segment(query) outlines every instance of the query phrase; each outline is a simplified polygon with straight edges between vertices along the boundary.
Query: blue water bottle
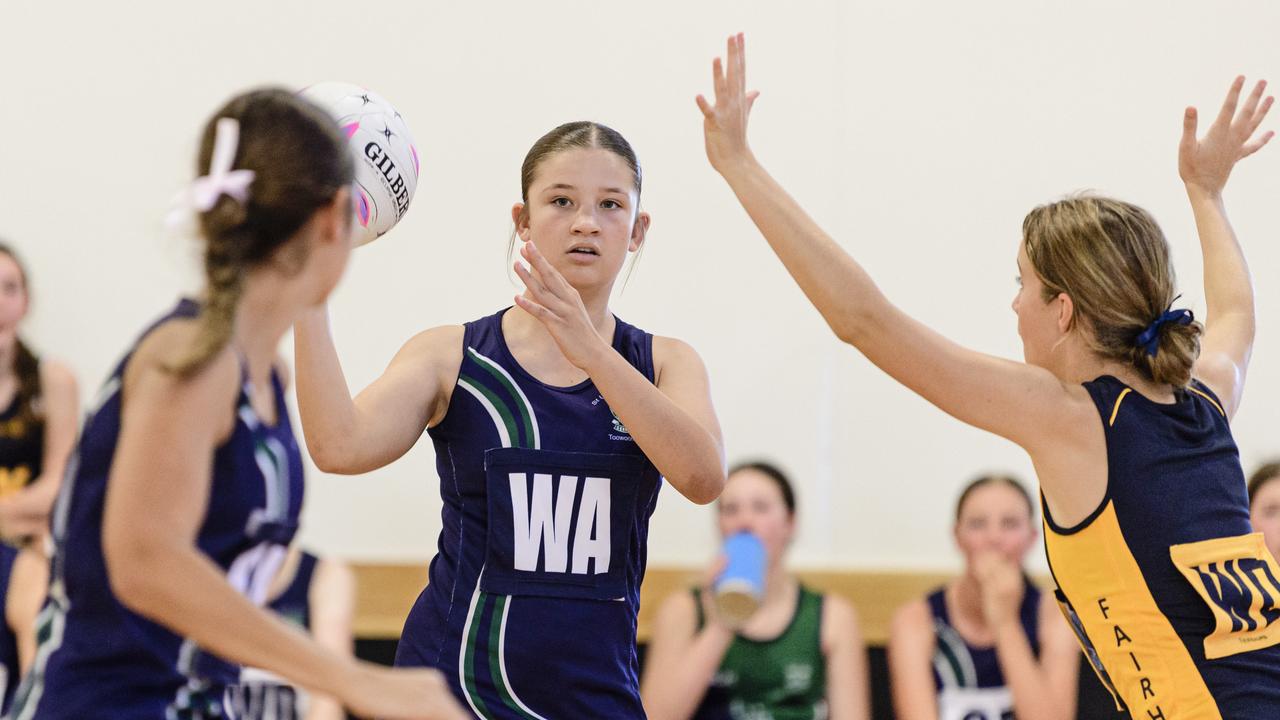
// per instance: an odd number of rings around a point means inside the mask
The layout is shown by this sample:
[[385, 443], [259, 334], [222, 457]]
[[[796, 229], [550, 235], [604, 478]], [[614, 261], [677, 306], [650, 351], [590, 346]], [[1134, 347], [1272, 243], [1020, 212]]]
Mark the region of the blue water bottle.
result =
[[759, 538], [747, 531], [741, 531], [727, 538], [722, 549], [727, 562], [723, 572], [714, 582], [714, 591], [717, 613], [728, 627], [740, 627], [759, 607], [764, 597], [764, 584], [767, 561], [764, 545]]

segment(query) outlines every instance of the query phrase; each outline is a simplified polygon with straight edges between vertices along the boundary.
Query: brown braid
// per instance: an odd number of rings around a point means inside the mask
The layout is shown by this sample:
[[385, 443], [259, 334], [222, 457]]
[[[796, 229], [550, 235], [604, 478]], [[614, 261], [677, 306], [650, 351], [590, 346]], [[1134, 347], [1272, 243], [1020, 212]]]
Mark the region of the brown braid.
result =
[[224, 194], [212, 208], [199, 215], [200, 230], [205, 242], [206, 297], [199, 316], [200, 332], [182, 358], [168, 368], [184, 378], [200, 370], [228, 344], [234, 331], [235, 318], [247, 271], [271, 258], [321, 208], [332, 202], [337, 191], [353, 182], [353, 159], [334, 120], [320, 109], [291, 92], [279, 88], [249, 91], [232, 99], [210, 119], [205, 128], [196, 171], [202, 175], [209, 171], [218, 120], [225, 117], [239, 121], [240, 138], [232, 168], [253, 170], [255, 176], [245, 203]]

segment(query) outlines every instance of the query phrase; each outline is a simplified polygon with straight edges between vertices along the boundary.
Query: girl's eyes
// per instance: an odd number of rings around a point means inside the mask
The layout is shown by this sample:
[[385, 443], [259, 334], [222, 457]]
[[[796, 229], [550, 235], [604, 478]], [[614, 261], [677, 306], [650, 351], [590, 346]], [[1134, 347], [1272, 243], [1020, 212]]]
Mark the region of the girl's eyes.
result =
[[[601, 202], [601, 207], [608, 210], [622, 209], [623, 205], [616, 200], [610, 199], [606, 199]], [[564, 208], [572, 206], [573, 201], [566, 197], [560, 196], [552, 199], [551, 202], [555, 206]]]

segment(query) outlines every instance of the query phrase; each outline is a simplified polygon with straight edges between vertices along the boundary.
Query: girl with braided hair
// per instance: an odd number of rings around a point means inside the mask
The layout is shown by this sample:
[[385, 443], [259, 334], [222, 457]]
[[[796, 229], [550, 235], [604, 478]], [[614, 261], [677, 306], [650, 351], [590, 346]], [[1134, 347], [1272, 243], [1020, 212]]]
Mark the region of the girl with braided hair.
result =
[[50, 359], [38, 357], [19, 334], [19, 327], [28, 312], [30, 301], [29, 276], [15, 249], [0, 241], [0, 408], [0, 513], [0, 537], [12, 542], [43, 534], [58, 485], [75, 440], [78, 406], [76, 379], [67, 366]]
[[53, 514], [54, 551], [48, 600], [39, 618], [37, 659], [15, 698], [14, 718], [200, 719], [226, 717], [223, 697], [241, 662], [263, 668], [309, 689], [334, 696], [358, 713], [391, 718], [461, 718], [437, 672], [398, 671], [366, 665], [328, 650], [260, 607], [297, 527], [303, 492], [302, 462], [273, 362], [280, 339], [303, 311], [323, 301], [340, 278], [351, 250], [353, 161], [338, 127], [326, 113], [288, 91], [267, 88], [238, 95], [216, 112], [203, 131], [195, 181], [187, 195], [205, 245], [206, 288], [200, 300], [184, 300], [145, 331], [111, 374], [92, 408]]
[[0, 713], [7, 711], [23, 669], [30, 664], [34, 651], [34, 618], [44, 597], [48, 568], [43, 539], [47, 532], [50, 510], [75, 440], [79, 402], [75, 377], [67, 366], [36, 355], [18, 331], [29, 310], [31, 294], [29, 274], [14, 248], [0, 241], [0, 408], [0, 492], [0, 554], [0, 606], [5, 614], [0, 626]]

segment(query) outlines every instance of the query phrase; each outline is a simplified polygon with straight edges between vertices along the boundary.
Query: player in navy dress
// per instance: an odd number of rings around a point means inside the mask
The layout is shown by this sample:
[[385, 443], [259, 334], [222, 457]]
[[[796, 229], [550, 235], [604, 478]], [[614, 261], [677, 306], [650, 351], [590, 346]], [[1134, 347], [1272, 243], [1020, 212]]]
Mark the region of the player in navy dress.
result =
[[934, 591], [899, 608], [891, 622], [888, 654], [895, 713], [900, 719], [935, 718], [942, 720], [996, 720], [1013, 716], [1025, 720], [1057, 720], [1076, 716], [1077, 679], [1080, 662], [1078, 646], [1054, 599], [1031, 583], [1023, 571], [1024, 558], [1036, 545], [1035, 502], [1017, 479], [1002, 475], [984, 475], [967, 484], [957, 500], [953, 537], [965, 560], [962, 574]]
[[460, 326], [433, 328], [409, 340], [382, 376], [353, 400], [348, 392], [323, 311], [307, 319], [295, 332], [299, 407], [309, 447], [319, 468], [356, 474], [387, 464], [407, 451], [426, 429], [435, 447], [442, 500], [442, 530], [425, 589], [406, 620], [397, 655], [397, 665], [439, 667], [475, 716], [487, 718], [643, 718], [634, 634], [649, 522], [663, 479], [692, 501], [705, 504], [717, 497], [725, 481], [722, 443], [702, 363], [688, 344], [652, 335], [615, 317], [609, 310], [609, 297], [626, 256], [644, 241], [650, 217], [639, 210], [641, 172], [630, 146], [617, 132], [593, 122], [561, 125], [534, 144], [523, 165], [520, 202], [511, 211], [525, 262], [515, 269], [527, 287], [514, 306]]
[[1098, 196], [1076, 196], [1035, 208], [1025, 217], [1017, 261], [1022, 277], [1013, 305], [1026, 363], [997, 358], [965, 349], [927, 328], [890, 303], [855, 259], [821, 230], [755, 159], [747, 143], [747, 117], [755, 95], [746, 91], [743, 37], [729, 39], [727, 62], [714, 62], [715, 104], [699, 96], [708, 159], [723, 176], [778, 257], [837, 334], [897, 380], [955, 417], [1017, 443], [1031, 455], [1041, 486], [1047, 552], [1062, 610], [1102, 680], [1133, 717], [1262, 720], [1280, 717], [1280, 567], [1250, 526], [1244, 476], [1228, 424], [1239, 406], [1256, 328], [1249, 267], [1225, 213], [1222, 193], [1234, 164], [1266, 145], [1274, 133], [1257, 132], [1272, 104], [1261, 82], [1243, 97], [1244, 78], [1237, 78], [1212, 125], [1198, 138], [1196, 109], [1185, 111], [1178, 166], [1196, 222], [1204, 261], [1207, 312], [1203, 325], [1187, 310], [1172, 308], [1177, 295], [1168, 242], [1150, 214], [1129, 203]]
[[217, 112], [204, 129], [190, 202], [205, 243], [206, 287], [201, 301], [183, 300], [145, 331], [112, 372], [92, 407], [54, 511], [54, 552], [49, 598], [40, 616], [38, 654], [16, 697], [12, 718], [126, 720], [225, 717], [224, 687], [237, 679], [237, 662], [253, 663], [307, 686], [337, 695], [359, 712], [389, 717], [458, 717], [437, 676], [373, 668], [333, 655], [259, 606], [297, 527], [303, 492], [302, 464], [273, 362], [279, 340], [301, 311], [322, 301], [338, 281], [350, 252], [352, 160], [337, 126], [324, 112], [284, 90], [265, 89], [238, 95]]
[[[269, 591], [267, 607], [295, 626], [304, 630], [324, 646], [344, 655], [352, 655], [356, 584], [354, 573], [344, 562], [328, 557], [322, 558], [294, 545], [286, 557]], [[239, 683], [229, 688], [226, 703], [237, 720], [344, 720], [346, 715], [342, 708], [328, 697], [308, 692], [265, 670], [247, 666], [242, 668]]]

